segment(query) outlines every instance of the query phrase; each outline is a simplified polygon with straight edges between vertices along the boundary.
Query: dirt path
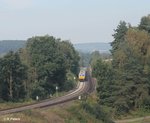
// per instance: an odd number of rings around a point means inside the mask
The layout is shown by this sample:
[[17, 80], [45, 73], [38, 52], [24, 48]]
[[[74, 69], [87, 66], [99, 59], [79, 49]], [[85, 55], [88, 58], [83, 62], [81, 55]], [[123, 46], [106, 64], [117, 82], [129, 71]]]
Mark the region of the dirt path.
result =
[[150, 116], [146, 116], [144, 117], [136, 118], [123, 120], [118, 120], [114, 122], [117, 123], [130, 123], [138, 121], [141, 121], [141, 123], [150, 123], [150, 121], [148, 122], [145, 121], [148, 119], [150, 119]]

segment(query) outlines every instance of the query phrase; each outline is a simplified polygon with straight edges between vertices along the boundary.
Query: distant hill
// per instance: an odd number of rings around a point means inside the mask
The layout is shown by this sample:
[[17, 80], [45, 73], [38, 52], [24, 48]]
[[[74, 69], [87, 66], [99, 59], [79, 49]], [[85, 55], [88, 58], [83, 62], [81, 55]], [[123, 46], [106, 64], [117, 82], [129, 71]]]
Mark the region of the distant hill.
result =
[[[92, 52], [96, 50], [101, 52], [99, 53], [109, 53], [109, 51], [111, 48], [110, 44], [108, 43], [82, 43], [78, 44], [74, 44], [75, 49], [82, 52]], [[21, 48], [25, 47], [26, 41], [24, 40], [2, 40], [4, 41], [0, 41], [0, 57], [2, 56], [11, 50], [14, 51], [16, 51]]]
[[16, 51], [21, 48], [25, 46], [26, 42], [27, 41], [21, 40], [3, 40], [1, 41], [0, 42], [0, 55], [4, 54], [10, 51], [10, 50], [15, 51]]
[[110, 43], [83, 43], [79, 44], [74, 44], [75, 48], [79, 51], [84, 52], [88, 52], [99, 51], [101, 53], [110, 53], [110, 49], [111, 49]]

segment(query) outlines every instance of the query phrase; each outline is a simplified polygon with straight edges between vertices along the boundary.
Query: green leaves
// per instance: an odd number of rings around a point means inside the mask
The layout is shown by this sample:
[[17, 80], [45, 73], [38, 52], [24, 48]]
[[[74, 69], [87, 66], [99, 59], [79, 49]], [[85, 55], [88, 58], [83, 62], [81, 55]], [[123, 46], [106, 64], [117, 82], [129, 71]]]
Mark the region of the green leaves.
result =
[[77, 75], [78, 73], [79, 62], [80, 58], [78, 53], [73, 46], [69, 41], [63, 41], [58, 43], [61, 53], [62, 52], [65, 59], [66, 67], [67, 65], [67, 70], [69, 70], [73, 73]]
[[78, 74], [79, 62], [79, 56], [78, 54], [71, 43], [67, 41], [62, 41], [51, 36], [45, 35], [47, 36], [36, 36], [28, 39], [27, 42], [26, 46], [24, 49], [20, 49], [18, 53], [9, 52], [7, 55], [0, 59], [0, 99], [7, 100], [7, 101], [14, 100], [18, 101], [16, 100], [22, 99], [26, 97], [35, 99], [36, 96], [39, 96], [40, 100], [45, 98], [51, 94], [55, 93], [55, 87], [57, 86], [59, 87], [59, 91], [71, 89], [75, 84], [72, 80], [67, 80], [67, 72], [70, 71], [73, 73], [73, 77], [74, 79], [74, 74]]
[[128, 27], [126, 26], [126, 22], [122, 21], [121, 20], [116, 30], [114, 30], [115, 32], [115, 34], [113, 34], [114, 40], [111, 44], [112, 48], [111, 53], [112, 51], [112, 56], [116, 50], [119, 49], [119, 45], [123, 42], [124, 42], [124, 40]]
[[[43, 96], [48, 97], [46, 96], [50, 94], [48, 93], [55, 93], [55, 87], [56, 85], [60, 87], [60, 90], [66, 89], [67, 90], [64, 86], [67, 81], [66, 80], [66, 75], [67, 71], [71, 71], [72, 73], [77, 74], [79, 65], [78, 60], [79, 62], [79, 57], [73, 46], [70, 42], [66, 41], [62, 41], [59, 39], [55, 39], [54, 37], [46, 35], [47, 36], [38, 36], [28, 39], [26, 49], [28, 53], [29, 63], [29, 67], [34, 74], [33, 74], [33, 80], [31, 80], [34, 86], [36, 80], [36, 86], [40, 89], [42, 88], [45, 94], [45, 95], [42, 96], [43, 99]], [[32, 94], [33, 96], [36, 90], [37, 89], [32, 89]], [[32, 76], [32, 75], [28, 75], [31, 76]]]
[[102, 105], [106, 105], [114, 108], [115, 110], [114, 114], [120, 115], [128, 112], [133, 109], [138, 108], [142, 106], [148, 105], [150, 94], [150, 61], [149, 63], [150, 57], [150, 36], [149, 31], [150, 19], [149, 14], [147, 17], [143, 17], [140, 24], [138, 28], [136, 27], [127, 27], [125, 22], [120, 22], [120, 23], [115, 31], [114, 37], [114, 41], [111, 43], [112, 47], [112, 57], [113, 55], [112, 67], [109, 66], [112, 64], [107, 64], [99, 59], [96, 63], [93, 68], [93, 75], [97, 78], [98, 84], [97, 90], [99, 98], [99, 103]]
[[1, 77], [0, 75], [1, 91], [1, 98], [4, 100], [10, 101], [9, 100], [13, 101], [18, 100], [24, 98], [25, 98], [26, 93], [25, 90], [25, 84], [24, 82], [27, 78], [27, 72], [26, 74], [27, 69], [26, 66], [21, 63], [19, 56], [17, 53], [10, 52], [0, 60], [0, 68]]
[[95, 78], [96, 76], [98, 84], [97, 89], [98, 94], [99, 98], [99, 102], [100, 104], [111, 105], [114, 101], [113, 95], [114, 87], [115, 86], [111, 86], [114, 84], [114, 74], [112, 69], [109, 63], [106, 63], [101, 60], [97, 60], [96, 64], [94, 65], [92, 73]]
[[146, 16], [145, 16], [141, 18], [141, 21], [139, 27], [140, 30], [144, 30], [148, 32], [149, 34], [150, 32], [150, 15]]

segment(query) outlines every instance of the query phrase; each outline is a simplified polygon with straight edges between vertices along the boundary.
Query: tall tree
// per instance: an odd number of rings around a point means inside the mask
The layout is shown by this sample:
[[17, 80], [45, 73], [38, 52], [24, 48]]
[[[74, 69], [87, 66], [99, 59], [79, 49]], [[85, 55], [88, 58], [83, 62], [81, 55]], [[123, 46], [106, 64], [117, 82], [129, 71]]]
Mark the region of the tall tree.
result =
[[[79, 66], [79, 57], [78, 53], [74, 48], [72, 44], [68, 41], [61, 41], [61, 39], [57, 39], [52, 36], [46, 35], [44, 36], [37, 36], [27, 39], [27, 43], [25, 48], [19, 50], [20, 55], [22, 62], [26, 64], [28, 67], [28, 79], [26, 82], [26, 88], [28, 96], [34, 98], [38, 95], [40, 98], [44, 98], [48, 96], [51, 94], [55, 93], [56, 89], [55, 91], [56, 86], [59, 86], [59, 90], [68, 90], [67, 86], [64, 85], [68, 85], [67, 78], [69, 77], [66, 75], [70, 75], [75, 76], [71, 73], [77, 74]], [[71, 85], [75, 84], [71, 81], [69, 81]]]
[[[35, 94], [40, 95], [43, 97], [47, 96], [50, 93], [54, 93], [55, 91], [55, 87], [56, 85], [60, 87], [63, 85], [66, 79], [66, 70], [65, 57], [58, 44], [59, 40], [58, 40], [51, 36], [45, 35], [47, 36], [38, 36], [30, 38], [27, 43], [27, 48], [29, 55], [31, 59], [31, 64], [30, 64], [34, 71], [36, 76], [36, 80], [32, 80], [34, 81], [33, 87], [34, 86], [33, 95], [35, 98]], [[34, 93], [37, 92], [39, 93]], [[39, 88], [39, 92], [38, 90]], [[43, 91], [40, 91], [41, 90]]]
[[112, 48], [111, 53], [112, 51], [112, 55], [113, 55], [115, 51], [119, 48], [121, 43], [124, 42], [125, 37], [128, 27], [127, 29], [127, 25], [126, 22], [122, 21], [120, 21], [119, 26], [118, 24], [117, 29], [113, 30], [116, 32], [113, 34], [114, 40], [111, 44]]
[[137, 108], [141, 106], [150, 106], [149, 101], [150, 103], [150, 60], [149, 62], [150, 56], [150, 36], [148, 30], [143, 28], [140, 29], [135, 27], [134, 28], [130, 27], [126, 27], [126, 23], [122, 23], [122, 27], [120, 24], [115, 31], [114, 38], [114, 42], [112, 42], [112, 53], [113, 59], [112, 64], [112, 68], [107, 64], [100, 61], [97, 61], [94, 67], [93, 72], [97, 72], [95, 73], [98, 83], [98, 87], [97, 91], [99, 96], [100, 104], [101, 104], [113, 107], [115, 109], [115, 113], [119, 115], [125, 113], [126, 113], [130, 110]]
[[115, 99], [114, 96], [116, 95], [113, 95], [114, 87], [114, 73], [110, 63], [106, 63], [100, 59], [98, 60], [97, 60], [93, 66], [93, 73], [92, 71], [93, 76], [97, 78], [97, 82], [98, 84], [97, 89], [99, 100], [98, 100], [100, 104], [103, 104], [104, 106], [104, 104], [108, 106], [113, 105], [114, 101], [115, 103]]
[[141, 21], [139, 27], [140, 30], [144, 30], [148, 32], [149, 34], [150, 32], [150, 15], [146, 16], [145, 16], [141, 18]]
[[58, 44], [60, 48], [60, 49], [63, 54], [65, 58], [66, 66], [67, 64], [67, 69], [71, 71], [73, 73], [77, 75], [78, 74], [79, 62], [80, 58], [78, 53], [73, 46], [69, 41], [60, 41], [62, 42], [58, 42]]
[[7, 101], [11, 100], [13, 100], [11, 101], [20, 99], [25, 98], [26, 95], [25, 90], [24, 82], [27, 76], [25, 75], [27, 75], [26, 70], [26, 66], [23, 65], [20, 60], [18, 53], [15, 53], [11, 51], [12, 52], [10, 52], [0, 60], [1, 61], [0, 64], [0, 73], [2, 73], [0, 79], [1, 83], [0, 81], [2, 88], [2, 95], [1, 95], [3, 100], [7, 100]]

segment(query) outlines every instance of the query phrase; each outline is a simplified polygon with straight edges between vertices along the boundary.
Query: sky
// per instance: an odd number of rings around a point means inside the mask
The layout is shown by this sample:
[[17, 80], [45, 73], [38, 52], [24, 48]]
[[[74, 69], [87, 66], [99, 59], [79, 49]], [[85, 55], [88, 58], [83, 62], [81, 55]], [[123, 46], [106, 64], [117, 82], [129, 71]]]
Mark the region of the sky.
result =
[[137, 26], [140, 22], [141, 17], [146, 16], [150, 13], [150, 0], [0, 0], [0, 40], [26, 40], [33, 36], [42, 36], [47, 34], [63, 40], [69, 40], [73, 43], [97, 42], [109, 42], [113, 41], [112, 35], [117, 26], [121, 20], [131, 23], [132, 26]]

